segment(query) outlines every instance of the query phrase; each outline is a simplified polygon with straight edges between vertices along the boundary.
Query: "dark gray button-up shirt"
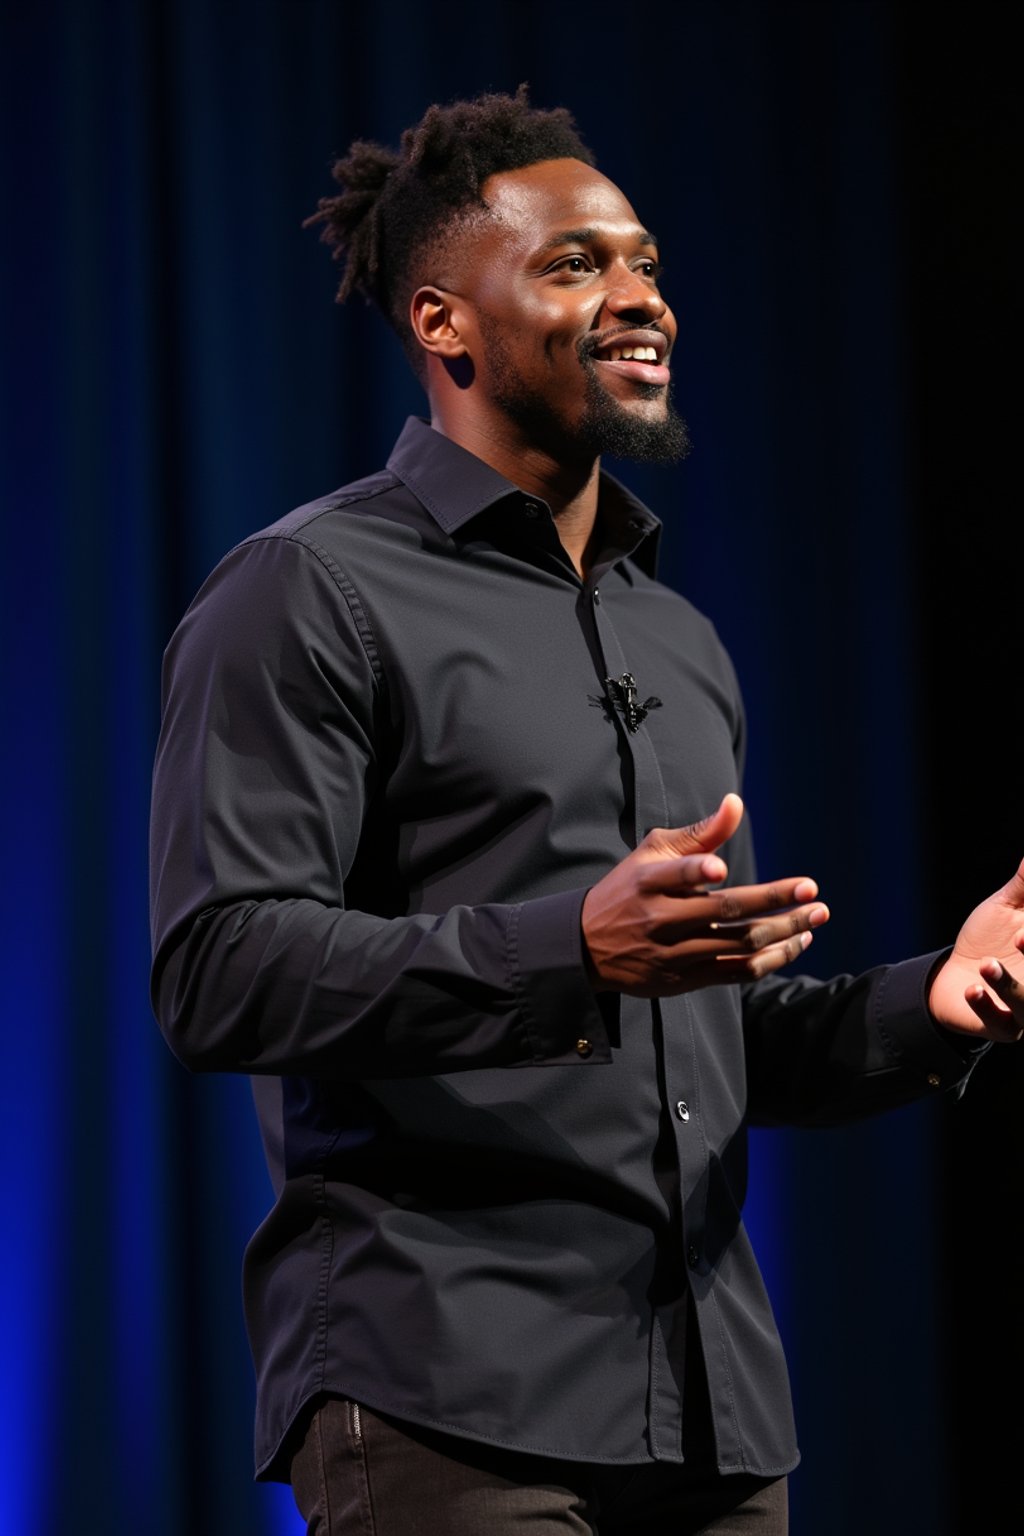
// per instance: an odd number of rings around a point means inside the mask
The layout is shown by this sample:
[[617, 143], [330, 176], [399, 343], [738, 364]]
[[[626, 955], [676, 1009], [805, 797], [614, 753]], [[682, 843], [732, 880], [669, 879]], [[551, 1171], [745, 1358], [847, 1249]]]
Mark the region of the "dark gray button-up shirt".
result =
[[[546, 507], [419, 421], [409, 422], [385, 471], [293, 513], [230, 552], [203, 587], [168, 647], [153, 819], [154, 1001], [170, 1045], [192, 1068], [251, 1072], [277, 1203], [247, 1249], [244, 1294], [258, 1377], [257, 1470], [268, 1477], [286, 1473], [279, 1450], [301, 1405], [326, 1389], [403, 1418], [502, 1446], [603, 1463], [684, 1460], [682, 1326], [688, 1289], [701, 1338], [719, 1468], [779, 1474], [797, 1459], [785, 1367], [770, 1309], [742, 1223], [746, 1121], [827, 1121], [862, 1114], [964, 1077], [964, 1059], [930, 1023], [922, 998], [931, 958], [825, 984], [776, 978], [654, 1002], [592, 995], [582, 960], [579, 916], [584, 893], [653, 825], [682, 826], [710, 812], [740, 780], [744, 717], [732, 668], [709, 622], [653, 578], [657, 520], [610, 477], [601, 482], [605, 548], [586, 583], [571, 568]], [[744, 830], [727, 853], [734, 883], [755, 877]]]

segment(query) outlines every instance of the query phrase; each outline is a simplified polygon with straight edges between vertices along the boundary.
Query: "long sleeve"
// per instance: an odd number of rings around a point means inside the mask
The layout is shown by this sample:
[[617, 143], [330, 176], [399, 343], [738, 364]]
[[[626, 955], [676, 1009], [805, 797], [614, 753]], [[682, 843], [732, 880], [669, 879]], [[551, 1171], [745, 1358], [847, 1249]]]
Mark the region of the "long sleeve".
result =
[[953, 1086], [962, 1091], [973, 1064], [985, 1048], [967, 1045], [962, 1049], [930, 1019], [926, 1001], [927, 982], [940, 953], [880, 967], [855, 978], [842, 976], [823, 983], [805, 977], [769, 978], [744, 988], [744, 1025], [748, 1073], [750, 1118], [754, 1124], [832, 1125], [885, 1110]]
[[[387, 833], [375, 820], [382, 780], [381, 742], [390, 702], [357, 598], [331, 560], [310, 541], [275, 536], [252, 539], [228, 555], [202, 590], [167, 649], [164, 679], [164, 719], [155, 768], [152, 830], [153, 1002], [162, 1028], [176, 1054], [193, 1069], [367, 1077], [441, 1072], [483, 1066], [599, 1062], [609, 1059], [608, 1041], [582, 965], [579, 916], [584, 890], [558, 892], [521, 903], [454, 907], [437, 915], [387, 913], [402, 903], [364, 832]], [[349, 878], [374, 896], [375, 911], [345, 905]], [[582, 1034], [590, 1043], [585, 1058], [575, 1046]]]
[[[973, 1065], [985, 1049], [966, 1041], [961, 1045], [934, 1022], [927, 1007], [927, 987], [933, 969], [943, 956], [938, 952], [875, 968], [858, 976], [840, 975], [825, 982], [805, 976], [770, 976], [741, 987], [749, 1118], [753, 1124], [829, 1125], [872, 1115], [950, 1087], [962, 1091]], [[749, 825], [744, 823], [729, 854], [731, 877], [737, 884], [755, 881], [756, 871]]]

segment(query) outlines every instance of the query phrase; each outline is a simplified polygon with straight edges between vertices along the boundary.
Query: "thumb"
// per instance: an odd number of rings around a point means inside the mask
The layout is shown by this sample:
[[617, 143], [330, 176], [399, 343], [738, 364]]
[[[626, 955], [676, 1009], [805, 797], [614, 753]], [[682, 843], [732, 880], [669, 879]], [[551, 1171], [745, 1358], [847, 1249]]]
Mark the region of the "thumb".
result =
[[677, 857], [698, 853], [715, 851], [735, 833], [743, 819], [744, 807], [739, 794], [727, 793], [716, 811], [699, 821], [682, 828], [666, 829], [654, 829], [645, 841], [653, 852], [662, 857]]

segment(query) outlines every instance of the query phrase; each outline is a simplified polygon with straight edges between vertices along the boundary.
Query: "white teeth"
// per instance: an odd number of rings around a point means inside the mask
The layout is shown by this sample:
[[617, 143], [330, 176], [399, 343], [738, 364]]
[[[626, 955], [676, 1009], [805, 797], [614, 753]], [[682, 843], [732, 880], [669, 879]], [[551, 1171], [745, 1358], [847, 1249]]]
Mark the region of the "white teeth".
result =
[[621, 360], [636, 360], [655, 363], [657, 359], [657, 352], [652, 346], [641, 347], [609, 348], [608, 359], [613, 362]]

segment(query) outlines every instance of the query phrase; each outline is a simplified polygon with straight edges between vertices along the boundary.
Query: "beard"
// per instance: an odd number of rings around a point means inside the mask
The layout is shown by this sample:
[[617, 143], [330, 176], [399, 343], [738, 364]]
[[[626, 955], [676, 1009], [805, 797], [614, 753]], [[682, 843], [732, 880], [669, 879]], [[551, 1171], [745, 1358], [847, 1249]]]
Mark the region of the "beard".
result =
[[596, 453], [639, 462], [669, 464], [678, 462], [688, 455], [691, 445], [687, 424], [672, 404], [671, 386], [640, 384], [634, 386], [640, 399], [665, 399], [665, 411], [661, 419], [635, 414], [623, 406], [604, 386], [593, 361], [588, 357], [583, 359], [586, 378], [584, 410], [577, 429], [578, 440]]
[[691, 445], [687, 424], [673, 406], [670, 387], [641, 383], [634, 386], [639, 399], [664, 399], [665, 409], [660, 417], [635, 413], [622, 404], [602, 383], [598, 367], [582, 342], [577, 350], [584, 373], [584, 406], [577, 422], [566, 422], [550, 399], [523, 379], [496, 327], [482, 325], [493, 400], [522, 431], [527, 438], [556, 457], [563, 456], [567, 448], [639, 462], [662, 464], [677, 463], [688, 455]]

